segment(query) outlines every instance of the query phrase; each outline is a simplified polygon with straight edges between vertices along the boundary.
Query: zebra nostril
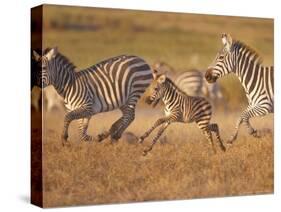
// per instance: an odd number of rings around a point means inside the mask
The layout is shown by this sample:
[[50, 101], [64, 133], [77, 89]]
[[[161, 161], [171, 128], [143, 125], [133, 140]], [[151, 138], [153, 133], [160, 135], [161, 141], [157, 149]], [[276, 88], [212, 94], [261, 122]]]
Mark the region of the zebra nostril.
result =
[[207, 81], [211, 81], [212, 79], [212, 73], [211, 75], [212, 69], [210, 68], [208, 68], [205, 74], [205, 78]]

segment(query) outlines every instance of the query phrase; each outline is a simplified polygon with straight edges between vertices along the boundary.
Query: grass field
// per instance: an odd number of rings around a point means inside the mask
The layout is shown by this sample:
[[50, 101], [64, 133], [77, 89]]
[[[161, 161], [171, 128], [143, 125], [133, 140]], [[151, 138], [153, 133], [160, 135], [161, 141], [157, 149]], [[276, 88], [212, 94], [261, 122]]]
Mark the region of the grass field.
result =
[[[67, 148], [62, 147], [60, 140], [63, 125], [64, 111], [54, 111], [50, 113], [44, 113], [43, 172], [44, 206], [49, 207], [82, 204], [177, 199], [268, 193], [273, 193], [273, 115], [252, 119], [253, 126], [259, 129], [266, 128], [272, 131], [263, 135], [260, 139], [250, 137], [242, 125], [238, 140], [223, 154], [217, 145], [218, 153], [214, 154], [206, 139], [195, 125], [174, 124], [169, 127], [152, 151], [146, 157], [142, 156], [142, 151], [151, 141], [151, 136], [141, 145], [136, 143], [136, 138], [125, 133], [117, 143], [111, 144], [109, 140], [99, 143], [80, 143], [77, 134], [77, 123], [73, 123], [70, 128], [70, 137], [71, 147]], [[197, 68], [204, 71], [212, 61], [221, 46], [220, 34], [224, 32], [230, 33], [233, 37], [243, 41], [258, 51], [266, 64], [273, 64], [273, 19], [262, 19], [184, 14], [130, 11], [66, 7], [46, 6], [44, 10], [44, 28], [43, 47], [58, 46], [60, 52], [64, 54], [80, 69], [88, 67], [104, 59], [121, 54], [133, 54], [141, 56], [150, 64], [160, 60], [168, 63], [179, 72], [191, 68]], [[219, 80], [230, 110], [225, 113], [219, 110], [214, 113], [213, 121], [219, 123], [223, 140], [230, 137], [238, 117], [247, 104], [244, 92], [238, 80], [232, 75]], [[135, 120], [126, 131], [138, 137], [162, 115], [163, 108], [159, 107], [152, 110], [141, 102], [138, 106]], [[106, 129], [121, 115], [118, 111], [95, 115], [92, 119], [89, 128], [89, 134], [96, 135]]]
[[[80, 143], [77, 134], [77, 122], [70, 127], [70, 148], [62, 147], [60, 140], [60, 135], [63, 124], [63, 113], [57, 112], [51, 115], [46, 114], [44, 130], [44, 141], [43, 152], [44, 158], [43, 167], [44, 205], [48, 207], [70, 205], [98, 203], [140, 201], [195, 198], [219, 196], [242, 195], [269, 193], [273, 193], [273, 133], [265, 133], [261, 139], [249, 137], [242, 126], [241, 133], [237, 141], [232, 146], [228, 147], [226, 152], [221, 152], [217, 144], [217, 154], [213, 153], [212, 149], [205, 138], [194, 124], [172, 124], [167, 130], [151, 152], [146, 157], [142, 156], [142, 152], [150, 143], [155, 133], [142, 144], [138, 144], [134, 138], [125, 134], [117, 143], [111, 143], [108, 139], [101, 143]], [[139, 136], [160, 117], [162, 113], [151, 110], [142, 110], [137, 113], [136, 119], [127, 131]], [[96, 115], [91, 119], [89, 134], [95, 135], [110, 127], [113, 122], [121, 115], [117, 112]], [[216, 114], [213, 120], [221, 126], [221, 133], [224, 140], [228, 138], [232, 132], [238, 113], [232, 114]], [[264, 128], [273, 129], [272, 115], [259, 119], [253, 119], [253, 125], [259, 129]]]

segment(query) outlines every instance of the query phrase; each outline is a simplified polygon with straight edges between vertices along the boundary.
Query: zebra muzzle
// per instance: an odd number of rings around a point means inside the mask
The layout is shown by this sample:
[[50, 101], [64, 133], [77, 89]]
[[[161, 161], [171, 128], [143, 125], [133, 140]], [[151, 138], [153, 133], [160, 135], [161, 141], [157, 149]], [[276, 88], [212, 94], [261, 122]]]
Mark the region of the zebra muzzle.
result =
[[152, 99], [150, 96], [146, 98], [145, 102], [150, 105], [151, 105], [151, 103], [154, 108], [158, 103], [160, 99], [154, 100], [156, 99]]
[[208, 69], [207, 70], [205, 74], [205, 80], [206, 78], [207, 82], [212, 83], [216, 82], [217, 78], [218, 77], [214, 77], [212, 74], [212, 69], [210, 68]]

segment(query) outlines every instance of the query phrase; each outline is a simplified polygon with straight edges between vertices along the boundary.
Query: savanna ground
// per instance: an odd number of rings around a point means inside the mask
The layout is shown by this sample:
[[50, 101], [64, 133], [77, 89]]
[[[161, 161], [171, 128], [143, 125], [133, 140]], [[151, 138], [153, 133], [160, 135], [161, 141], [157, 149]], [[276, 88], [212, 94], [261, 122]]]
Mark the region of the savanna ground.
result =
[[[49, 207], [69, 205], [100, 203], [195, 198], [205, 197], [269, 193], [273, 193], [273, 115], [253, 119], [251, 124], [258, 129], [271, 129], [259, 139], [249, 136], [243, 126], [236, 142], [224, 153], [217, 147], [218, 151], [215, 155], [205, 138], [194, 124], [172, 124], [147, 156], [142, 156], [143, 149], [149, 145], [155, 132], [142, 144], [137, 144], [135, 136], [139, 136], [159, 118], [163, 115], [163, 107], [159, 106], [154, 109], [144, 106], [142, 99], [137, 108], [135, 120], [125, 132], [131, 132], [134, 136], [125, 133], [117, 143], [111, 143], [108, 139], [101, 143], [87, 143], [79, 142], [76, 121], [69, 128], [71, 148], [62, 147], [60, 140], [63, 124], [64, 113], [62, 109], [43, 113], [43, 178], [44, 206]], [[60, 52], [64, 54], [80, 69], [90, 66], [104, 59], [121, 54], [134, 54], [143, 57], [150, 65], [156, 61], [165, 61], [179, 71], [194, 67], [203, 70], [210, 64], [221, 46], [220, 34], [225, 31], [255, 48], [262, 56], [266, 64], [273, 64], [273, 20], [261, 19], [164, 13], [157, 13], [100, 9], [44, 6], [44, 47], [58, 46]], [[222, 139], [227, 140], [233, 131], [236, 120], [247, 104], [242, 87], [234, 76], [228, 76], [219, 81], [225, 98], [228, 103], [228, 112], [218, 109], [214, 112], [212, 120], [220, 125]], [[117, 111], [95, 115], [91, 120], [88, 132], [92, 135], [96, 135], [106, 129], [122, 114]]]
[[[61, 130], [63, 126], [63, 114], [59, 112], [54, 112], [46, 115], [43, 148], [44, 159], [43, 163], [44, 177], [44, 206], [55, 206], [100, 203], [156, 200], [194, 198], [218, 196], [241, 195], [268, 193], [273, 193], [273, 137], [272, 133], [267, 133], [260, 139], [249, 137], [243, 127], [237, 141], [232, 146], [228, 147], [226, 152], [221, 152], [217, 144], [217, 154], [214, 154], [210, 145], [195, 124], [172, 124], [167, 130], [164, 135], [147, 156], [143, 156], [142, 152], [150, 143], [156, 131], [142, 144], [138, 144], [135, 138], [125, 133], [117, 143], [111, 143], [108, 139], [101, 143], [89, 143], [79, 142], [76, 122], [71, 126], [69, 140], [71, 144], [70, 148], [62, 147], [60, 140]], [[139, 136], [163, 114], [153, 111], [155, 110], [141, 110], [136, 112], [136, 119], [127, 131]], [[94, 116], [90, 122], [89, 133], [95, 135], [110, 127], [113, 122], [121, 115], [117, 111]], [[240, 113], [215, 115], [213, 121], [220, 125], [223, 139], [227, 139], [233, 131], [234, 121]], [[253, 120], [253, 125], [259, 129], [273, 129], [272, 115], [264, 118]]]

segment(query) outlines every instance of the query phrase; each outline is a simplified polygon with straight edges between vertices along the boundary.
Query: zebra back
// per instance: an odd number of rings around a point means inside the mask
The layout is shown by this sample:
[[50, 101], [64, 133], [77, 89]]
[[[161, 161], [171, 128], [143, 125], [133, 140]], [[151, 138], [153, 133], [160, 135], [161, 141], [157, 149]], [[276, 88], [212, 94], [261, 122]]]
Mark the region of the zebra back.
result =
[[182, 90], [187, 94], [191, 96], [200, 96], [203, 94], [202, 92], [204, 80], [203, 82], [203, 75], [199, 70], [193, 69], [192, 70], [186, 71], [180, 74], [175, 80], [175, 84]]

